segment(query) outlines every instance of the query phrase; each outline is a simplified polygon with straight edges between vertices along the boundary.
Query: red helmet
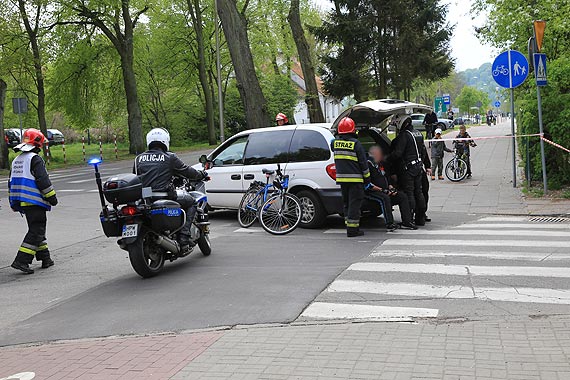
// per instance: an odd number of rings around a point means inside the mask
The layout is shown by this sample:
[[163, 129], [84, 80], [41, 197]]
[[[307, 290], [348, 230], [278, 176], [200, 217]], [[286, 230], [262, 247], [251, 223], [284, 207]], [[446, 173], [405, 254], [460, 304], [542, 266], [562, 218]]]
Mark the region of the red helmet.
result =
[[286, 123], [288, 123], [288, 119], [286, 115], [283, 113], [278, 113], [276, 116], [276, 122], [281, 120], [285, 122]]
[[354, 120], [348, 117], [344, 117], [339, 123], [338, 126], [338, 133], [341, 134], [352, 134], [356, 132], [356, 128]]
[[26, 130], [23, 134], [23, 138], [22, 143], [30, 145], [32, 145], [35, 147], [40, 148], [44, 145], [45, 137], [41, 131], [33, 128], [31, 128]]

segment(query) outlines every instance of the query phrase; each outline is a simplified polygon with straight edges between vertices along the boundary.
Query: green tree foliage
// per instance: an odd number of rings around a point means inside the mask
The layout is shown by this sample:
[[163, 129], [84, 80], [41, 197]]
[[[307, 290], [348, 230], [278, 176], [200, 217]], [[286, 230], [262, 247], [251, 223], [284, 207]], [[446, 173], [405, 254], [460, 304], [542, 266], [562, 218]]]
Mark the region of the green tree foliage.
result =
[[435, 80], [446, 77], [454, 66], [449, 54], [449, 42], [453, 28], [446, 23], [447, 7], [438, 0], [334, 0], [335, 7], [321, 27], [313, 28], [318, 40], [338, 46], [323, 58], [323, 77], [327, 91], [338, 97], [353, 95], [358, 101], [365, 100], [371, 97], [384, 98], [390, 95], [410, 99], [414, 81], [418, 79]]
[[[548, 55], [549, 85], [542, 90], [544, 125], [546, 137], [566, 147], [570, 147], [570, 136], [568, 132], [568, 122], [570, 115], [570, 82], [568, 74], [570, 70], [570, 24], [567, 17], [570, 12], [570, 2], [555, 0], [532, 1], [528, 0], [477, 0], [472, 12], [488, 12], [489, 16], [486, 24], [479, 28], [480, 38], [500, 49], [511, 48], [526, 52], [528, 38], [532, 36], [532, 21], [541, 19], [548, 22], [542, 51]], [[536, 87], [531, 74], [528, 80], [515, 91], [519, 133], [539, 133], [537, 110]], [[570, 161], [566, 152], [546, 144], [546, 158], [550, 189], [570, 184]], [[534, 139], [531, 143], [530, 152], [532, 173], [533, 179], [541, 179], [540, 150], [538, 141]], [[526, 161], [526, 144], [521, 144], [521, 155]]]
[[[473, 114], [473, 107], [477, 107], [479, 109], [475, 112], [485, 112], [490, 103], [489, 95], [485, 91], [479, 90], [473, 87], [465, 86], [453, 104], [457, 105], [462, 113]], [[478, 105], [480, 102], [481, 106]]]

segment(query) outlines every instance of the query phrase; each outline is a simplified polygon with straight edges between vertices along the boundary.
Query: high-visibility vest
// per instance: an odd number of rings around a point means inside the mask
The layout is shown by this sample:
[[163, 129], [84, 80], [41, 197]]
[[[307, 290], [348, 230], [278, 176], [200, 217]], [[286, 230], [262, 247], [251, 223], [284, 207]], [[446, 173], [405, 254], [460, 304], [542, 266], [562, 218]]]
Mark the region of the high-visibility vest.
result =
[[33, 152], [23, 152], [12, 161], [12, 169], [9, 184], [9, 200], [11, 205], [21, 203], [40, 206], [48, 210], [51, 210], [51, 205], [45, 200], [41, 190], [38, 187], [36, 183], [35, 178], [31, 172], [31, 164], [32, 160], [37, 154]]

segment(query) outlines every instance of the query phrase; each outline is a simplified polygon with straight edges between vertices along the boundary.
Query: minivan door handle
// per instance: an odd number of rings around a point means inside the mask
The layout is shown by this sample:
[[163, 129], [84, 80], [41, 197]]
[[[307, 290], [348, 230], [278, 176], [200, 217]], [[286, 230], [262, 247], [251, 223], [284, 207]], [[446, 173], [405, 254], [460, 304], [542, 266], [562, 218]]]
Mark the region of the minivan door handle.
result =
[[244, 180], [251, 180], [255, 179], [255, 178], [254, 174], [247, 174], [245, 175], [244, 176]]
[[231, 174], [231, 179], [234, 180], [241, 180], [241, 175], [239, 174], [233, 174], [232, 176]]

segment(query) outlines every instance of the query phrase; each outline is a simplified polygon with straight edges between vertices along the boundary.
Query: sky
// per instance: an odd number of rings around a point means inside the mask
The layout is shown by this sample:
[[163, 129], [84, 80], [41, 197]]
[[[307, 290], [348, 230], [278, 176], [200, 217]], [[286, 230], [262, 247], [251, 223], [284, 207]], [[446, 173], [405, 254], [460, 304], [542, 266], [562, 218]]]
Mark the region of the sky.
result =
[[[474, 26], [480, 26], [484, 20], [484, 16], [478, 17], [473, 21], [469, 13], [471, 0], [447, 0], [449, 5], [448, 19], [450, 24], [455, 26], [454, 34], [451, 41], [452, 56], [456, 61], [456, 70], [461, 71], [471, 68], [477, 68], [484, 63], [493, 61], [493, 49], [482, 44], [477, 38], [474, 33]], [[323, 9], [327, 9], [332, 7], [332, 2], [329, 0], [312, 0]]]

